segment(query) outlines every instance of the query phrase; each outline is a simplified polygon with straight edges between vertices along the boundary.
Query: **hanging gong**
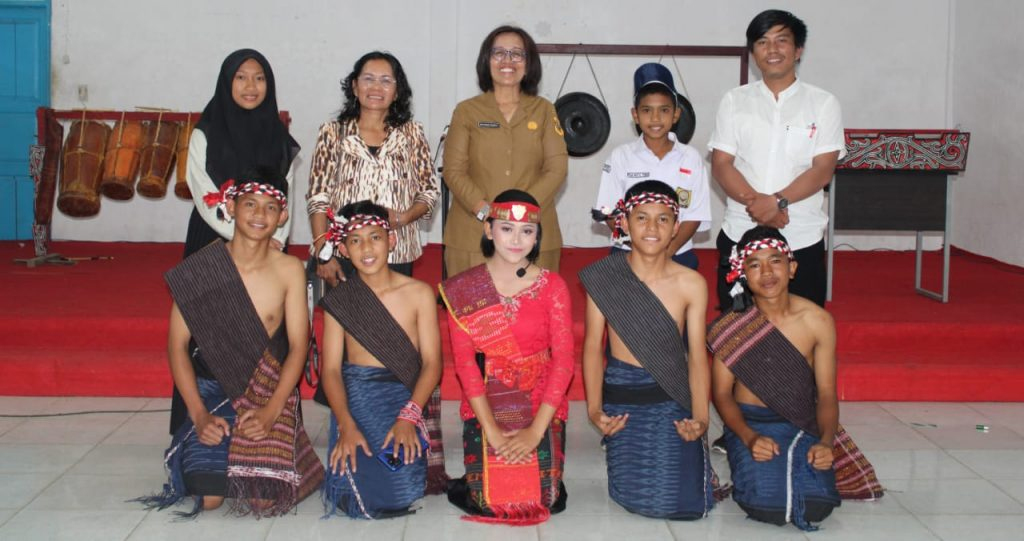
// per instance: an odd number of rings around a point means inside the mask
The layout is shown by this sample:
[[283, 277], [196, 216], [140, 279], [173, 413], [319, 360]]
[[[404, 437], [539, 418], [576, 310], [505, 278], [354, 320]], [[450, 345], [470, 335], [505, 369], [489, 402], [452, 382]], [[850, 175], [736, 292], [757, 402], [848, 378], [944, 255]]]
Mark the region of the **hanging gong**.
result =
[[573, 92], [562, 96], [555, 103], [557, 115], [564, 131], [564, 137], [569, 155], [575, 157], [583, 157], [591, 155], [600, 150], [606, 142], [610, 133], [610, 117], [607, 107], [597, 98], [587, 93], [581, 92]]
[[[677, 93], [678, 105], [681, 110], [680, 119], [673, 125], [672, 130], [676, 135], [679, 142], [686, 144], [690, 142], [694, 133], [696, 120], [694, 110], [689, 100], [683, 95]], [[638, 125], [635, 128], [638, 135], [642, 133]]]

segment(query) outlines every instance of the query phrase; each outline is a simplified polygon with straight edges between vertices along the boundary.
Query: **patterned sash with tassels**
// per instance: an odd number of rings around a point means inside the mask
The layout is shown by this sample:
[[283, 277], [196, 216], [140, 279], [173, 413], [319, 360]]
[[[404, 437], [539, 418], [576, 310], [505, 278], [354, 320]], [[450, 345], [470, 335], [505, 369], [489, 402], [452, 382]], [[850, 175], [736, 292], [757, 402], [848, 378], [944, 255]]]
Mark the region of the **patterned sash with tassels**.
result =
[[[755, 306], [744, 312], [731, 312], [724, 315], [709, 326], [707, 337], [711, 351], [725, 364], [740, 382], [747, 387], [773, 411], [804, 431], [817, 437], [819, 433], [816, 418], [816, 387], [813, 371], [804, 357], [786, 337]], [[875, 474], [873, 467], [841, 425], [834, 438], [833, 459], [837, 490], [843, 499], [872, 500], [882, 497], [884, 491]]]

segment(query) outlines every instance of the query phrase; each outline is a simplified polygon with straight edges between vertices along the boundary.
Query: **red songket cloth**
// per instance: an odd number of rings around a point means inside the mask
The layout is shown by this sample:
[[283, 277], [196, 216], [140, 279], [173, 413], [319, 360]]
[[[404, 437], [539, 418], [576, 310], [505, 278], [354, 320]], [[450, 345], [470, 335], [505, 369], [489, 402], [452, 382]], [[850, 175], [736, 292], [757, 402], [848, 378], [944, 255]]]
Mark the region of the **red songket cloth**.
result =
[[[556, 408], [556, 415], [543, 440], [526, 464], [508, 464], [489, 444], [482, 430], [473, 433], [470, 441], [465, 442], [467, 472], [466, 479], [472, 511], [479, 511], [481, 516], [465, 517], [469, 520], [527, 525], [543, 522], [550, 516], [550, 508], [559, 497], [563, 460], [563, 429], [568, 409], [566, 392], [573, 375], [573, 343], [571, 327], [571, 309], [567, 287], [561, 277], [543, 269], [534, 283], [512, 297], [504, 297], [497, 292], [486, 266], [481, 264], [443, 283], [440, 290], [449, 310], [449, 321], [457, 375], [464, 391], [460, 412], [462, 419], [476, 424], [468, 399], [485, 395], [501, 430], [523, 429], [531, 424], [541, 403], [547, 403]], [[484, 375], [477, 363], [477, 352], [484, 354]]]
[[[490, 309], [487, 314], [501, 315], [507, 323], [507, 331], [517, 345], [522, 359], [502, 360], [535, 378], [530, 385], [531, 418], [543, 402], [556, 408], [556, 418], [566, 421], [568, 410], [567, 390], [574, 374], [574, 344], [572, 332], [571, 302], [568, 289], [563, 278], [543, 268], [535, 283], [512, 297], [503, 297], [496, 290], [484, 264], [464, 272], [465, 278], [459, 281], [457, 289], [453, 289], [455, 277], [441, 286], [441, 291], [449, 307], [449, 322], [456, 374], [460, 382], [463, 393], [460, 409], [461, 420], [476, 418], [467, 400], [484, 395], [486, 388], [475, 358], [476, 351], [483, 351], [489, 359], [503, 356], [503, 352], [492, 352], [479, 348], [483, 337], [480, 326], [482, 309], [468, 318], [453, 312], [468, 308], [452, 307], [452, 303], [465, 299], [483, 300]], [[550, 361], [544, 360], [537, 354], [550, 350]]]

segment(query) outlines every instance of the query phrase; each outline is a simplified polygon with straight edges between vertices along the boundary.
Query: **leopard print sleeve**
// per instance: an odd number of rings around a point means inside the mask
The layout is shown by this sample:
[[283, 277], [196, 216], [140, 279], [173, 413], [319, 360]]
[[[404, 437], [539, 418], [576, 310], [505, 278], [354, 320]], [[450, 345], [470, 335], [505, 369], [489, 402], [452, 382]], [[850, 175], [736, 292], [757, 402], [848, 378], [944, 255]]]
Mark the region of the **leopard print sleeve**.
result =
[[309, 215], [321, 212], [326, 212], [331, 205], [333, 194], [338, 188], [335, 182], [338, 165], [338, 150], [340, 142], [340, 123], [336, 121], [330, 121], [321, 125], [312, 158], [307, 196], [307, 210]]
[[409, 122], [409, 135], [412, 141], [412, 157], [417, 183], [417, 191], [413, 202], [423, 202], [427, 207], [427, 211], [420, 219], [430, 221], [440, 192], [438, 180], [430, 152], [430, 148], [422, 125], [417, 122]]

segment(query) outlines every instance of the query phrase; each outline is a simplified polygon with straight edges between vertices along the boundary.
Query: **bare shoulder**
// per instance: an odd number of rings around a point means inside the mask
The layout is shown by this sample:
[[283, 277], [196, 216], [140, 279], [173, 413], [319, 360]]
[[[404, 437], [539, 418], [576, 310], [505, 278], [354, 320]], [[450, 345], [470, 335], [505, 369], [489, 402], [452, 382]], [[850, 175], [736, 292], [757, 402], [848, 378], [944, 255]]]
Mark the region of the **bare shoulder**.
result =
[[396, 289], [404, 296], [418, 303], [426, 300], [432, 303], [436, 302], [434, 290], [430, 285], [423, 281], [403, 275], [399, 275], [395, 274], [401, 277], [396, 284]]
[[703, 276], [698, 272], [694, 270], [670, 260], [668, 263], [667, 269], [674, 284], [684, 293], [694, 293], [707, 290], [707, 283]]
[[821, 332], [827, 332], [832, 333], [835, 329], [834, 319], [828, 311], [814, 303], [802, 297], [793, 295], [791, 298], [791, 305], [794, 312], [798, 315], [801, 322], [811, 329], [817, 334]]
[[287, 279], [293, 279], [298, 276], [304, 278], [305, 274], [305, 269], [301, 260], [296, 257], [273, 249], [268, 256], [270, 263], [274, 269]]

